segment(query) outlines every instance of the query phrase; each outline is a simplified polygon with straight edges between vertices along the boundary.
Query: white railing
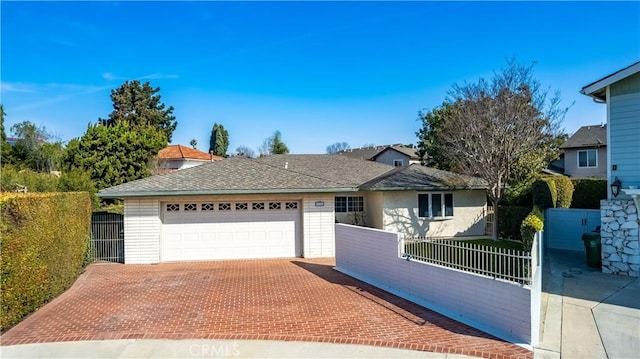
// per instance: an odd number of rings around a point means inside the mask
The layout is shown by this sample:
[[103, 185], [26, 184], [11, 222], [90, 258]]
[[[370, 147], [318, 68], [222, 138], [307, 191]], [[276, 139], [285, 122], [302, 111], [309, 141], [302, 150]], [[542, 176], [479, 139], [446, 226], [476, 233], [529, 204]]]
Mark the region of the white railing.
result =
[[475, 244], [460, 240], [428, 239], [417, 237], [399, 241], [401, 256], [406, 259], [424, 262], [500, 279], [527, 285], [531, 283], [531, 262], [532, 256], [530, 252], [505, 248], [500, 248]]

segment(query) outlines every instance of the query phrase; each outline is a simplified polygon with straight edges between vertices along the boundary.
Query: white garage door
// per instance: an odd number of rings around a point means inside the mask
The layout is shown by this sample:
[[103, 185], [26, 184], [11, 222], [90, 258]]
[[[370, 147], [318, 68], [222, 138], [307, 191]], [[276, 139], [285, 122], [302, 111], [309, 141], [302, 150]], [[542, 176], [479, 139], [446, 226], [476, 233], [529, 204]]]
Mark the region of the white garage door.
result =
[[249, 201], [247, 202], [177, 202], [163, 203], [162, 261], [179, 261], [295, 257], [302, 253], [299, 238], [299, 202], [281, 201]]

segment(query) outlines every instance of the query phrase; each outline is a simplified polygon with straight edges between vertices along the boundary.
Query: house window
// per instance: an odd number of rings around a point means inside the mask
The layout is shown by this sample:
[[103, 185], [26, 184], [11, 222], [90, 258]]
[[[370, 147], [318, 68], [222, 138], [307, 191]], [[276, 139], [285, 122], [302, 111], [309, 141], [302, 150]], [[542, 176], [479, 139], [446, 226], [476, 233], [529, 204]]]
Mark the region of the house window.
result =
[[342, 196], [340, 197], [335, 197], [335, 212], [339, 213], [352, 212], [364, 212], [364, 201], [362, 196]]
[[425, 218], [442, 218], [453, 217], [454, 213], [453, 208], [453, 193], [430, 193], [428, 194], [418, 194], [418, 216]]
[[231, 209], [231, 204], [229, 203], [219, 203], [218, 206], [218, 210], [221, 211], [230, 211]]
[[596, 168], [597, 166], [597, 150], [581, 150], [583, 151], [578, 151], [578, 167], [581, 168]]
[[269, 205], [269, 210], [280, 210], [281, 208], [281, 203], [279, 202], [270, 202]]
[[184, 205], [184, 210], [187, 211], [196, 211], [197, 209], [197, 204], [193, 203], [188, 203]]
[[213, 211], [214, 209], [214, 204], [212, 203], [202, 203], [201, 206], [201, 210], [204, 211]]
[[255, 210], [264, 210], [265, 208], [265, 207], [264, 203], [252, 203], [252, 209]]
[[236, 211], [241, 211], [248, 210], [248, 204], [246, 203], [235, 203], [235, 207]]
[[397, 159], [393, 161], [394, 168], [395, 167], [399, 167], [404, 166], [404, 161], [401, 159]]
[[180, 204], [170, 203], [166, 205], [166, 211], [168, 212], [179, 211], [180, 209]]
[[298, 203], [296, 202], [286, 202], [285, 208], [288, 210], [298, 209]]

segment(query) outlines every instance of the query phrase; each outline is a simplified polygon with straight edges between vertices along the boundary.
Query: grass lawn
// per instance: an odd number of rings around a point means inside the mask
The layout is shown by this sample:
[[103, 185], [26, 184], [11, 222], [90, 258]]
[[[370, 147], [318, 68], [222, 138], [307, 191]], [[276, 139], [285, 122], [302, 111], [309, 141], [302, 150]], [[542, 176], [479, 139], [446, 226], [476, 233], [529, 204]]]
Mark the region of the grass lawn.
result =
[[464, 240], [464, 242], [469, 243], [500, 248], [504, 248], [518, 250], [525, 250], [522, 242], [507, 240], [499, 239], [498, 241], [494, 241], [490, 238], [486, 238], [487, 239]]
[[500, 278], [521, 283], [528, 283], [528, 277], [530, 261], [528, 252], [524, 252], [522, 243], [508, 240], [494, 241], [490, 238], [482, 239], [451, 241], [431, 241], [405, 242], [405, 253], [411, 256], [412, 260], [416, 260], [485, 275], [496, 278]]

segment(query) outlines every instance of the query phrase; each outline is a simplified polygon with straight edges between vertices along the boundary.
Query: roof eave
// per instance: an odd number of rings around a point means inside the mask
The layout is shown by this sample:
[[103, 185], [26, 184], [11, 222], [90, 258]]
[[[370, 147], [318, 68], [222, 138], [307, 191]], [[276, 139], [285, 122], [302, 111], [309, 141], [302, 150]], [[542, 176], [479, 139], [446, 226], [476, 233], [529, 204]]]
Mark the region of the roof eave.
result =
[[627, 67], [614, 73], [604, 77], [584, 87], [580, 91], [580, 93], [591, 97], [597, 100], [606, 101], [606, 94], [602, 90], [608, 86], [623, 79], [633, 75], [640, 72], [640, 62], [637, 62]]
[[407, 186], [403, 187], [387, 187], [369, 188], [363, 187], [359, 190], [370, 191], [446, 191], [469, 190], [486, 190], [489, 188], [485, 186], [462, 186], [458, 187], [454, 186]]
[[301, 189], [243, 189], [237, 190], [233, 189], [225, 190], [204, 190], [182, 191], [128, 191], [100, 192], [96, 195], [101, 198], [117, 198], [140, 197], [158, 197], [181, 196], [210, 195], [236, 195], [259, 194], [284, 194], [307, 193], [323, 193], [346, 192], [353, 192], [358, 190], [358, 188], [350, 187], [338, 187], [339, 188]]

